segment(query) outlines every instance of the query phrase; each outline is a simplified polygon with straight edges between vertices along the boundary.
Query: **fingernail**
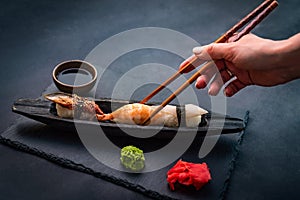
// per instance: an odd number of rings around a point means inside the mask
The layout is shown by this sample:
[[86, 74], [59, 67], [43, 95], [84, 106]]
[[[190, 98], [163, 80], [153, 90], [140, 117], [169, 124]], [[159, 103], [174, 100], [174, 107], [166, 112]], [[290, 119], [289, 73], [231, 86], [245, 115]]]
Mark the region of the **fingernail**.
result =
[[208, 94], [212, 96], [215, 96], [216, 95], [213, 89], [211, 87], [208, 91]]
[[197, 47], [193, 48], [193, 53], [196, 54], [200, 54], [202, 52], [203, 48], [201, 47]]
[[208, 94], [211, 95], [211, 87], [208, 91]]

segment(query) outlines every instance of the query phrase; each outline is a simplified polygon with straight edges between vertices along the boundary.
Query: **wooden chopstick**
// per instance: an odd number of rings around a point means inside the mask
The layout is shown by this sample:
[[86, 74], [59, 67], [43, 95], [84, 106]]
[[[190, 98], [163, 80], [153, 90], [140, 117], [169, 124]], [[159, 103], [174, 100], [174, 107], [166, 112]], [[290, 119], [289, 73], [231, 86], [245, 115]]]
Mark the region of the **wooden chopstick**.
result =
[[[239, 33], [237, 35], [234, 39], [234, 41], [236, 41], [243, 37], [243, 36], [247, 34], [257, 25], [269, 14], [278, 6], [278, 2], [276, 1], [270, 1], [268, 0], [261, 4], [258, 8], [254, 10], [256, 14], [256, 18], [250, 23]], [[178, 95], [191, 84], [208, 68], [213, 64], [215, 64], [211, 61], [205, 64], [202, 68], [195, 73], [182, 85], [164, 101], [159, 105], [143, 123], [143, 124], [147, 124], [148, 121], [152, 118], [161, 110], [168, 104]], [[227, 41], [230, 37], [227, 36], [230, 35], [232, 36], [235, 32], [232, 32], [231, 29], [227, 32], [217, 40], [216, 41], [218, 42], [223, 41]], [[248, 21], [248, 22], [249, 15], [251, 15], [250, 19], [254, 17], [252, 15], [253, 11], [248, 15], [246, 16], [246, 20], [244, 19], [233, 27], [233, 28], [239, 30], [236, 28], [240, 27], [241, 28], [239, 24], [244, 23], [243, 21]], [[259, 8], [265, 4], [269, 5], [263, 9]], [[255, 10], [260, 10], [260, 13], [256, 13], [259, 12]], [[168, 80], [165, 82], [169, 82]]]
[[[179, 70], [164, 82], [161, 84], [147, 96], [142, 100], [139, 102], [143, 104], [147, 102], [154, 96], [176, 79], [183, 73], [188, 69], [194, 69], [199, 66], [206, 62], [206, 61], [198, 59], [195, 55], [192, 55], [192, 56], [185, 60], [180, 66], [180, 70]], [[233, 36], [237, 31], [248, 23], [257, 16], [273, 2], [275, 0], [266, 0], [235, 25], [224, 34], [214, 41], [216, 43], [222, 43], [226, 42], [229, 38]]]
[[235, 42], [242, 38], [243, 36], [247, 34], [261, 22], [266, 17], [279, 5], [277, 1], [273, 1], [264, 11], [257, 15], [255, 19], [251, 22], [240, 32], [236, 35], [232, 41], [233, 42]]

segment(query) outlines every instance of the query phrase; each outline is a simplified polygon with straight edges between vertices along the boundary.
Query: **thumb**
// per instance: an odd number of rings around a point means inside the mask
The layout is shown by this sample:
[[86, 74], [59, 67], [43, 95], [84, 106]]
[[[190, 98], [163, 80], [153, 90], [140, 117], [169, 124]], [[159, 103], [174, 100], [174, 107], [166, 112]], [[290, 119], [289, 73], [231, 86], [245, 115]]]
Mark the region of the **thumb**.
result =
[[200, 47], [196, 47], [193, 49], [193, 53], [200, 59], [207, 60], [219, 60], [228, 57], [229, 49], [231, 45], [230, 43], [214, 43]]

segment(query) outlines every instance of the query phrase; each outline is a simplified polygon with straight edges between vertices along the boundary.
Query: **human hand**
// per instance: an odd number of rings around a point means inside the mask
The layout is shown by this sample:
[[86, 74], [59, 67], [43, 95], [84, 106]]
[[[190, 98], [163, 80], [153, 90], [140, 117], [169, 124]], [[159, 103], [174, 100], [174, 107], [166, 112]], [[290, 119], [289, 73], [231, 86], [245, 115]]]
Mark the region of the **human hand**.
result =
[[[288, 57], [292, 59], [290, 62], [295, 61], [295, 56], [291, 58], [290, 40], [275, 41], [261, 38], [252, 34], [248, 34], [236, 42], [228, 43], [214, 43], [201, 47], [197, 47], [193, 49], [195, 56], [202, 60], [214, 60], [215, 66], [208, 69], [197, 79], [196, 86], [198, 88], [205, 88], [210, 79], [212, 81], [209, 87], [209, 95], [217, 95], [224, 84], [229, 83], [224, 90], [224, 94], [227, 96], [232, 96], [245, 87], [249, 85], [272, 86], [285, 83], [295, 78], [299, 77], [299, 66], [296, 70], [297, 76], [291, 74], [290, 63], [286, 62], [284, 58]], [[293, 53], [298, 55], [298, 61], [299, 59], [300, 34], [292, 40], [299, 42], [298, 46], [294, 44]]]

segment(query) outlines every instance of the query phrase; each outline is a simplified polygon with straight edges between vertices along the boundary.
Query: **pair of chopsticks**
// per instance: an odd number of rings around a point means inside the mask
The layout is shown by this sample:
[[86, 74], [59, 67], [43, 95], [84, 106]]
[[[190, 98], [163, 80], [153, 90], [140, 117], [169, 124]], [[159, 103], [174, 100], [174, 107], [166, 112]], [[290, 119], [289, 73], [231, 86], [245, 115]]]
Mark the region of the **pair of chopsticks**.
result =
[[[278, 6], [278, 2], [273, 0], [266, 0], [235, 25], [224, 34], [215, 41], [215, 43], [224, 43], [236, 33], [238, 34], [233, 37], [233, 42], [237, 41], [245, 35], [247, 34], [267, 16]], [[154, 90], [139, 103], [143, 104], [150, 100], [154, 96], [158, 93], [169, 84], [172, 82], [187, 70], [195, 69], [197, 66], [201, 65], [206, 62], [197, 58], [195, 55], [193, 55], [182, 63], [179, 70], [173, 75]], [[166, 99], [151, 113], [150, 117], [145, 120], [143, 124], [145, 124], [176, 97], [178, 95], [198, 78], [207, 68], [211, 67], [212, 61], [206, 63], [203, 67], [194, 74], [182, 85]], [[236, 32], [245, 26], [245, 28], [238, 33]]]

